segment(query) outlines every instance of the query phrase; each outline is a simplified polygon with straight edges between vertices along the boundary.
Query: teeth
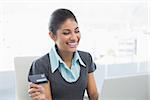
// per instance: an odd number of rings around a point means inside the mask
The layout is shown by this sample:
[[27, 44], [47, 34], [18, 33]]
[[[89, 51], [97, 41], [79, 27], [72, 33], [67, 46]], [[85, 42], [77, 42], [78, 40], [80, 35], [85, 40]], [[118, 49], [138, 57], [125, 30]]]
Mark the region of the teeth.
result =
[[75, 43], [68, 43], [70, 47], [76, 47], [77, 46], [77, 42], [73, 42]]
[[75, 42], [73, 43], [67, 43], [70, 45], [76, 45], [78, 43]]

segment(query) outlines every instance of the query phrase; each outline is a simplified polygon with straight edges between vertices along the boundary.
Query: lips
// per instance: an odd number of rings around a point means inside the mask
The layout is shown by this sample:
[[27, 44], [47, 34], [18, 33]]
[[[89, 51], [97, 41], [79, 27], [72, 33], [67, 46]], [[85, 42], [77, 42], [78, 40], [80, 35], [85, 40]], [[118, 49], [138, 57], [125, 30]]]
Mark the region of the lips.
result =
[[77, 42], [68, 42], [70, 43], [66, 43], [68, 44], [70, 48], [76, 48], [78, 44]]

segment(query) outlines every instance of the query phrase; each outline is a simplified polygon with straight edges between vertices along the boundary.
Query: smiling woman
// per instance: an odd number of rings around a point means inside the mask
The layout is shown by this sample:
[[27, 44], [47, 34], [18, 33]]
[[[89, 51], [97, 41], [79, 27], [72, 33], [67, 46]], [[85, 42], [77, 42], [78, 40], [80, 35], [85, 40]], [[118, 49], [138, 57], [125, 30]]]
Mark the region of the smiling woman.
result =
[[[62, 77], [61, 80], [66, 81], [62, 84], [66, 83], [69, 87], [71, 83], [76, 83], [75, 79], [80, 79], [78, 75], [79, 71], [83, 69], [85, 63], [81, 55], [81, 59], [74, 53], [72, 62], [80, 62], [78, 63], [71, 63], [67, 62], [65, 58], [62, 51], [58, 51], [61, 45], [65, 45], [60, 49], [66, 50], [70, 50], [65, 53], [74, 51], [77, 47], [81, 50], [90, 52], [97, 67], [96, 71], [94, 72], [97, 83], [98, 90], [102, 89], [101, 87], [103, 83], [101, 79], [113, 77], [117, 77], [135, 74], [140, 74], [147, 73], [149, 68], [148, 64], [147, 64], [150, 60], [150, 46], [147, 45], [150, 44], [150, 38], [147, 23], [149, 20], [149, 15], [147, 6], [147, 2], [143, 0], [84, 0], [80, 1], [76, 0], [73, 2], [69, 2], [69, 0], [61, 0], [61, 2], [57, 2], [60, 0], [30, 0], [0, 0], [0, 74], [3, 71], [14, 71], [14, 57], [19, 56], [39, 56], [44, 54], [50, 51], [51, 47], [53, 48], [50, 54], [57, 54], [56, 58], [60, 58], [60, 60], [51, 59], [50, 65], [53, 65], [53, 74], [58, 70], [58, 65], [64, 66], [64, 69], [59, 68], [59, 72], [63, 70], [67, 70], [67, 74], [64, 73], [58, 74]], [[67, 20], [59, 26], [59, 28], [56, 27], [54, 31], [49, 31], [48, 35], [47, 26], [49, 15], [53, 10], [59, 7], [67, 8], [76, 13], [76, 17], [78, 17], [78, 22], [70, 19]], [[8, 87], [0, 96], [0, 100], [3, 100], [4, 94], [8, 95], [5, 97], [10, 97], [9, 94], [11, 92], [6, 91]], [[56, 38], [56, 42], [59, 46], [54, 46], [53, 39], [49, 39], [49, 35], [55, 38]], [[6, 81], [8, 85], [4, 84], [0, 90], [3, 90], [4, 87], [11, 86], [11, 81]], [[36, 61], [34, 66], [45, 66], [45, 63], [42, 65]], [[75, 66], [80, 64], [83, 68], [77, 69], [71, 66]], [[68, 26], [64, 26], [65, 23], [72, 24], [73, 27]], [[49, 82], [52, 84], [52, 81], [59, 78], [55, 77]], [[82, 39], [77, 38], [77, 35], [81, 35], [80, 38]], [[68, 73], [71, 75], [67, 77]], [[53, 34], [55, 33], [61, 33], [59, 34]], [[8, 76], [12, 76], [9, 73]], [[16, 87], [13, 87], [14, 91]], [[12, 98], [7, 99], [12, 100]], [[50, 85], [51, 87], [54, 85]], [[48, 60], [49, 62], [49, 55]]]
[[50, 52], [43, 56], [33, 62], [30, 70], [29, 75], [44, 74], [48, 80], [48, 83], [42, 84], [43, 85], [31, 83], [28, 91], [30, 96], [33, 100], [83, 100], [85, 91], [86, 89], [89, 99], [90, 100], [98, 100], [98, 92], [97, 90], [93, 72], [96, 70], [96, 66], [92, 59], [91, 55], [87, 52], [77, 50], [77, 47], [81, 38], [78, 24], [77, 20], [75, 16], [70, 10], [66, 9], [57, 9], [52, 13], [49, 25], [49, 34], [51, 38], [54, 42], [55, 43]]

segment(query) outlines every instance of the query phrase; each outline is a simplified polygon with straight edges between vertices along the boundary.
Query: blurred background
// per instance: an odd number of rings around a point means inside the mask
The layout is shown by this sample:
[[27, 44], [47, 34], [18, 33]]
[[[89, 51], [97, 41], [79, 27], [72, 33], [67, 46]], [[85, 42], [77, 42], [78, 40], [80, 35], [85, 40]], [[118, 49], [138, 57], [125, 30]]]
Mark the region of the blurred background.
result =
[[[96, 80], [98, 87], [98, 89], [102, 95], [102, 100], [117, 100], [121, 100], [122, 97], [125, 100], [150, 100], [149, 93], [150, 95], [150, 86], [149, 84], [150, 80], [149, 76], [150, 72], [150, 10], [150, 0], [84, 0], [80, 1], [76, 0], [0, 0], [0, 83], [1, 81], [0, 90], [0, 100], [16, 100], [15, 92], [16, 88], [15, 68], [14, 63], [14, 57], [27, 56], [40, 56], [50, 51], [50, 49], [53, 43], [48, 34], [48, 24], [50, 15], [55, 9], [60, 8], [66, 8], [71, 10], [76, 16], [78, 21], [81, 34], [81, 39], [80, 44], [78, 49], [90, 52], [97, 66], [97, 69], [95, 73]], [[125, 98], [126, 94], [125, 90], [129, 94], [134, 94]], [[134, 81], [130, 84], [126, 85], [125, 82], [129, 82], [130, 80]], [[118, 88], [118, 84], [122, 87], [126, 88], [126, 90]], [[123, 93], [123, 96], [118, 97], [119, 93]], [[122, 81], [125, 85], [121, 84]], [[133, 88], [129, 86], [134, 86]], [[133, 89], [133, 92], [130, 91]], [[116, 94], [114, 93], [116, 90]]]

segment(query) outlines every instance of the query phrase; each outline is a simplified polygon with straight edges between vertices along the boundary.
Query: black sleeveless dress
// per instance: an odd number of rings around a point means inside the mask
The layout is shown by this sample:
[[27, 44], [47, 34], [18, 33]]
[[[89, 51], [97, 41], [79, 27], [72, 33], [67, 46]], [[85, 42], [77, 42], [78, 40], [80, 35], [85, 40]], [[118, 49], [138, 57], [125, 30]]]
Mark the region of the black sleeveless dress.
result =
[[71, 83], [66, 81], [61, 75], [61, 74], [58, 69], [53, 73], [52, 74], [51, 69], [49, 57], [49, 53], [39, 58], [34, 61], [33, 62], [30, 69], [29, 74], [29, 75], [38, 74], [45, 74], [47, 78], [50, 82], [51, 91], [52, 95], [52, 99], [55, 100], [83, 100], [84, 96], [84, 93], [87, 87], [88, 72], [89, 73], [90, 73], [96, 70], [96, 66], [92, 59], [91, 55], [89, 53], [81, 51], [78, 51], [79, 54], [82, 60], [86, 66], [87, 67], [80, 65], [80, 75], [77, 81]]

